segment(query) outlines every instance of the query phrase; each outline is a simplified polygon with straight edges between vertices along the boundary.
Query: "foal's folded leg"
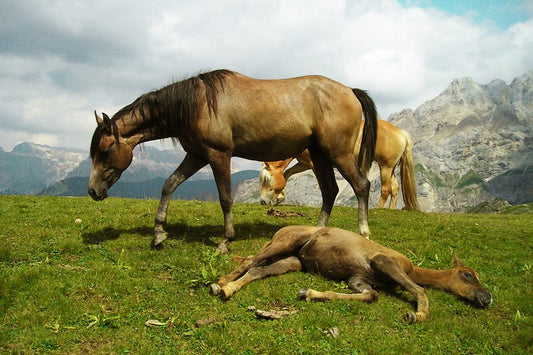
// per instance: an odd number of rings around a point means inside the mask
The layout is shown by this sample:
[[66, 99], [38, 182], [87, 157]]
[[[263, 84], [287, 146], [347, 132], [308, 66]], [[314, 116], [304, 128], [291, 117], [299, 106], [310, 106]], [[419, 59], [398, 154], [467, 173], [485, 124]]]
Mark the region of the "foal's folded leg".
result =
[[300, 271], [302, 268], [301, 262], [297, 257], [291, 256], [292, 257], [285, 258], [264, 266], [260, 266], [252, 268], [240, 278], [223, 286], [220, 291], [221, 297], [224, 299], [229, 299], [232, 295], [243, 287], [247, 283], [269, 276], [279, 275], [291, 271]]
[[378, 297], [378, 293], [374, 290], [364, 290], [363, 292], [354, 294], [340, 293], [331, 291], [327, 291], [323, 292], [310, 289], [302, 289], [299, 293], [299, 297], [308, 301], [311, 300], [317, 300], [321, 301], [330, 300], [353, 300], [367, 302], [374, 302]]

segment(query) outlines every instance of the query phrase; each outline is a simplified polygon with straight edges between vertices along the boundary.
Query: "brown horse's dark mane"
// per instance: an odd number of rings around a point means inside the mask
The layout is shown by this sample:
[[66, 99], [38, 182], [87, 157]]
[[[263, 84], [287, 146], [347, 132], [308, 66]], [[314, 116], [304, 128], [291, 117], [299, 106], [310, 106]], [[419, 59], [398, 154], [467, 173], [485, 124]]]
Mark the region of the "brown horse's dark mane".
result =
[[[235, 73], [225, 69], [202, 73], [188, 79], [173, 83], [162, 88], [142, 95], [133, 102], [120, 110], [111, 118], [112, 124], [130, 114], [133, 119], [138, 121], [138, 125], [134, 131], [128, 132], [127, 136], [131, 136], [142, 130], [149, 129], [163, 137], [174, 137], [179, 139], [190, 130], [191, 124], [197, 116], [198, 106], [198, 91], [201, 81], [205, 87], [205, 95], [210, 114], [217, 115], [217, 94], [224, 89], [224, 82], [226, 77]], [[98, 127], [93, 136], [91, 147], [91, 156], [96, 148], [101, 135], [110, 130], [103, 127]], [[118, 135], [116, 128], [114, 132]]]

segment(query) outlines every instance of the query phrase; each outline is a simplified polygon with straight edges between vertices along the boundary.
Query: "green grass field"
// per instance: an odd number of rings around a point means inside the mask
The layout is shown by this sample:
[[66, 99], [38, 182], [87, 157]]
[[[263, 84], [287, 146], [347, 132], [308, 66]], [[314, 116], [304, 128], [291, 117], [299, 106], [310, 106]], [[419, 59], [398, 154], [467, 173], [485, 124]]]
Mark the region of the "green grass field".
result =
[[[245, 353], [477, 353], [533, 353], [533, 223], [531, 206], [518, 206], [501, 215], [445, 214], [381, 210], [371, 210], [369, 222], [373, 240], [404, 253], [420, 266], [431, 268], [449, 268], [454, 255], [479, 272], [482, 284], [493, 293], [494, 303], [487, 309], [478, 309], [440, 290], [428, 290], [431, 318], [427, 323], [408, 325], [402, 319], [403, 315], [414, 308], [413, 299], [407, 292], [381, 293], [379, 300], [372, 304], [342, 301], [324, 302], [306, 302], [298, 299], [298, 290], [307, 287], [322, 290], [343, 290], [347, 285], [304, 273], [291, 273], [248, 284], [228, 302], [209, 295], [208, 285], [238, 265], [233, 257], [253, 255], [282, 226], [296, 224], [315, 225], [319, 211], [315, 207], [281, 206], [278, 210], [302, 212], [305, 216], [293, 218], [270, 217], [261, 205], [236, 204], [233, 211], [238, 240], [232, 244], [230, 255], [220, 255], [214, 251], [223, 234], [222, 215], [218, 203], [171, 201], [167, 231], [170, 235], [161, 251], [149, 250], [157, 200], [110, 199], [98, 203], [85, 198], [1, 196], [0, 204], [0, 353]], [[335, 207], [329, 225], [357, 231], [356, 209]], [[249, 306], [264, 310], [289, 309], [297, 313], [278, 320], [257, 319]], [[337, 338], [326, 334], [333, 328], [339, 329]], [[150, 326], [145, 323], [150, 320], [160, 321]]]

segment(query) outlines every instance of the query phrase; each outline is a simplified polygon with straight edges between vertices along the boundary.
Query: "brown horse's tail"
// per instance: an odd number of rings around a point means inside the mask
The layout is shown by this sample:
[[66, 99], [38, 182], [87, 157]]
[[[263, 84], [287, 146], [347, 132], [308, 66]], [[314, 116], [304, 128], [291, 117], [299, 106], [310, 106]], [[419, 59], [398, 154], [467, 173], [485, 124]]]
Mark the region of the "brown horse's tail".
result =
[[370, 169], [374, 156], [377, 137], [377, 111], [374, 102], [366, 92], [362, 90], [354, 88], [352, 90], [354, 94], [361, 103], [365, 120], [358, 160], [359, 164], [359, 168], [363, 171], [367, 171]]
[[412, 155], [412, 142], [409, 135], [406, 131], [402, 130], [401, 131], [406, 140], [406, 146], [402, 155], [400, 159], [400, 171], [402, 191], [404, 202], [406, 209], [410, 211], [419, 209], [416, 193], [416, 188], [414, 167]]

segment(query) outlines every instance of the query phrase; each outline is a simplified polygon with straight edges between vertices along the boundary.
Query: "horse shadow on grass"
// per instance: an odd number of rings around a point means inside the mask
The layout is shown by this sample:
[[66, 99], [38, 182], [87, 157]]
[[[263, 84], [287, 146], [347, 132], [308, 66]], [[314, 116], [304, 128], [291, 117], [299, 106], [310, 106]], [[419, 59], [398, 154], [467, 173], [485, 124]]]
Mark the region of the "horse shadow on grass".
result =
[[[208, 246], [217, 247], [221, 240], [224, 233], [224, 229], [223, 225], [213, 225], [191, 226], [180, 223], [175, 224], [166, 224], [165, 229], [168, 234], [167, 240], [183, 240], [188, 243], [202, 243]], [[123, 229], [111, 227], [106, 227], [96, 231], [82, 234], [82, 239], [84, 244], [100, 244], [109, 241], [118, 239], [123, 235], [133, 234], [145, 236], [151, 239], [153, 236], [153, 226], [142, 226], [128, 229]], [[260, 222], [261, 223], [249, 223], [235, 224], [235, 228], [236, 236], [234, 241], [237, 242], [240, 240], [252, 238], [271, 238], [283, 225]]]

